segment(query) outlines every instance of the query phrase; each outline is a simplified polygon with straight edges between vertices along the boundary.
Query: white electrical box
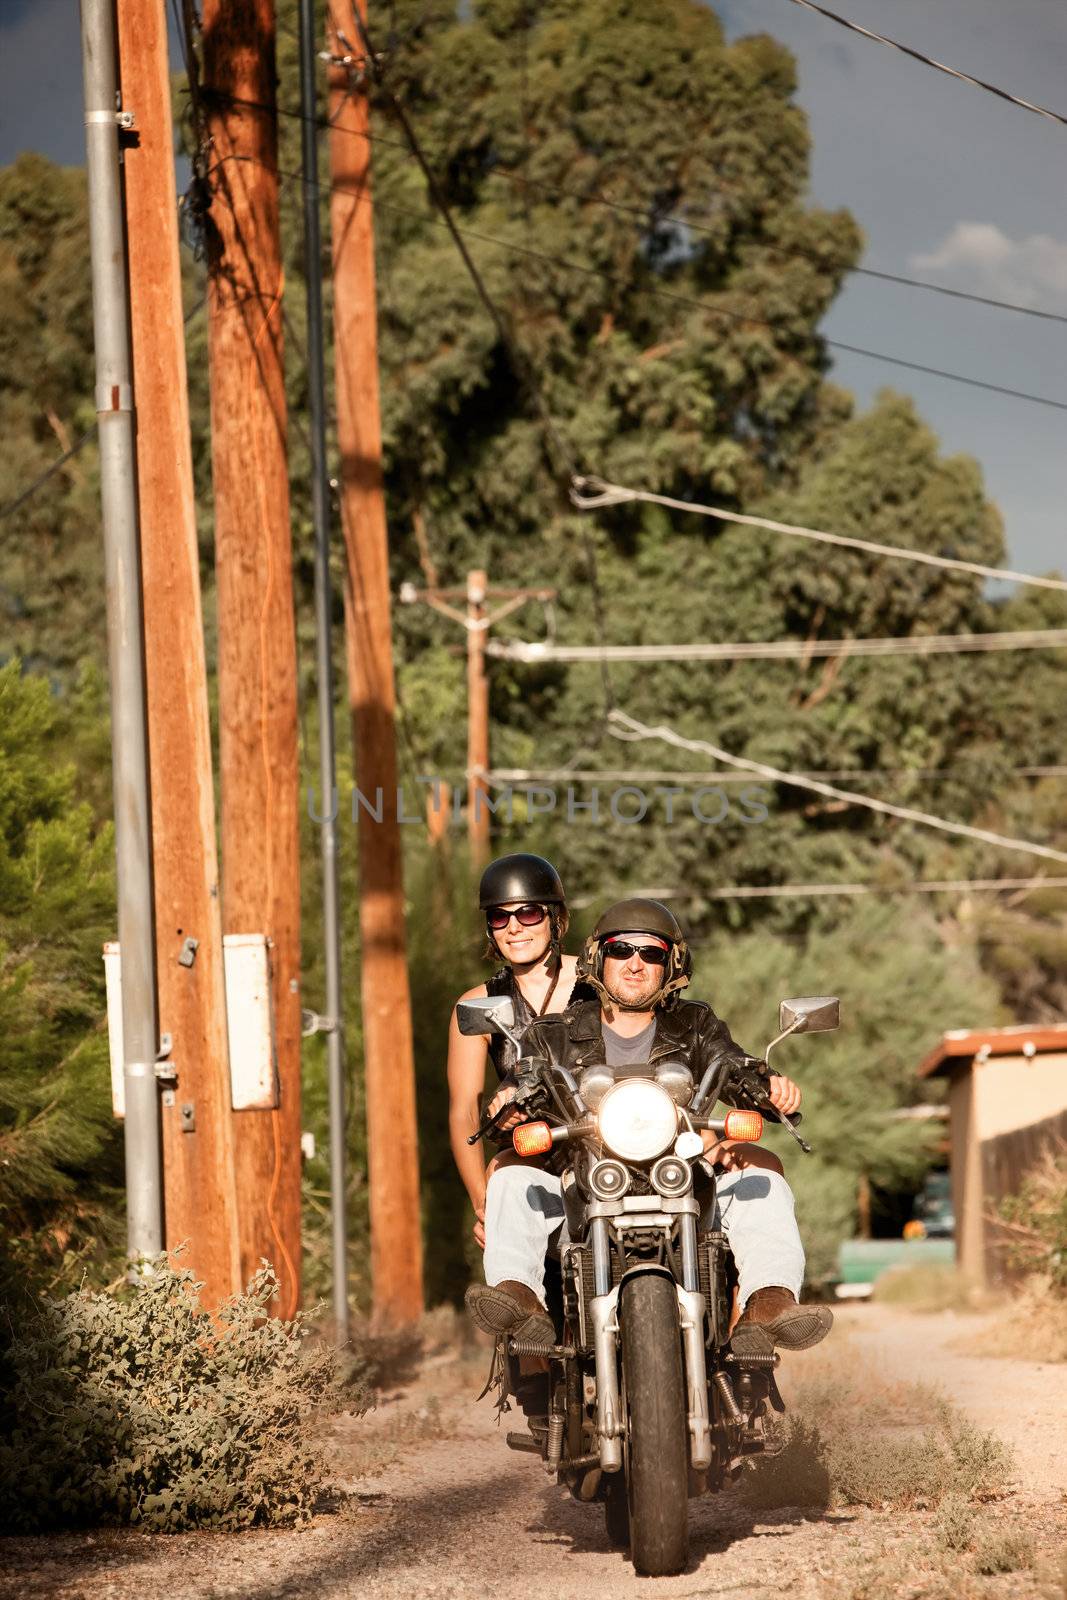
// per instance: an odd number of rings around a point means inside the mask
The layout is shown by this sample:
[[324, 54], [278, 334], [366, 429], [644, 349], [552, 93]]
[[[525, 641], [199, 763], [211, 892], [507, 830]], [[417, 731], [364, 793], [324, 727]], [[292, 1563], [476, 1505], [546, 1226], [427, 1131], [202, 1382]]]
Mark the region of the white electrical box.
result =
[[[278, 1104], [278, 1079], [268, 940], [264, 934], [228, 934], [223, 937], [224, 972], [232, 1109], [239, 1110], [276, 1108]], [[123, 1044], [120, 947], [116, 941], [103, 946], [106, 985], [113, 1110], [116, 1117], [124, 1116]], [[180, 1092], [182, 1067], [180, 1042], [174, 1061]]]

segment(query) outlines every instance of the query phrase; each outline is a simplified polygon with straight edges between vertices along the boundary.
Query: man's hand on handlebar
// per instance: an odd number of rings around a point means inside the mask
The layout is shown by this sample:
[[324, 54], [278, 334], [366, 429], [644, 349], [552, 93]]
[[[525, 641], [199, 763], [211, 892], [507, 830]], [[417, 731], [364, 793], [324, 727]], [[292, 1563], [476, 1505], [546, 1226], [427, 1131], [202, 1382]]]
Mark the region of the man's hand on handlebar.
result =
[[768, 1093], [771, 1104], [784, 1116], [792, 1115], [799, 1109], [801, 1102], [801, 1091], [798, 1085], [789, 1078], [778, 1075], [771, 1075], [768, 1084]]

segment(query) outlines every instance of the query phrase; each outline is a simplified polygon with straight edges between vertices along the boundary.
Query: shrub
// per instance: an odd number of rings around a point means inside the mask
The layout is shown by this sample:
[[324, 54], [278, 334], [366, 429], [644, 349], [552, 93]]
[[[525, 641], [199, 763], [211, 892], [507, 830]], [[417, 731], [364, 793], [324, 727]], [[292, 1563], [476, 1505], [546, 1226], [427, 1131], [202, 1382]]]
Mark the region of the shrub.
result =
[[1019, 1192], [1001, 1201], [993, 1220], [999, 1229], [1005, 1260], [1014, 1269], [1046, 1278], [1055, 1291], [1067, 1296], [1067, 1142], [1061, 1139], [1044, 1153], [1043, 1157], [1024, 1177]]
[[273, 1271], [265, 1265], [243, 1294], [225, 1302], [214, 1318], [201, 1304], [194, 1275], [160, 1258], [138, 1289], [120, 1296], [81, 1288], [62, 1300], [44, 1299], [22, 1316], [5, 1355], [8, 1382], [0, 1447], [0, 1513], [6, 1531], [29, 1532], [51, 1527], [117, 1522], [168, 1533], [197, 1526], [223, 1529], [302, 1522], [310, 1515], [325, 1488], [325, 1468], [312, 1437], [314, 1419], [338, 1407], [334, 1352], [310, 1342], [307, 1312], [288, 1323], [267, 1315], [278, 1288]]
[[977, 1572], [987, 1575], [1015, 1572], [1027, 1568], [1032, 1564], [1033, 1554], [1032, 1538], [1023, 1532], [1014, 1530], [991, 1533], [978, 1544], [974, 1557], [974, 1564]]
[[879, 1277], [874, 1287], [873, 1298], [878, 1302], [922, 1313], [939, 1313], [945, 1311], [966, 1311], [979, 1309], [983, 1302], [982, 1292], [953, 1265], [933, 1263], [912, 1265], [904, 1264], [891, 1268]]

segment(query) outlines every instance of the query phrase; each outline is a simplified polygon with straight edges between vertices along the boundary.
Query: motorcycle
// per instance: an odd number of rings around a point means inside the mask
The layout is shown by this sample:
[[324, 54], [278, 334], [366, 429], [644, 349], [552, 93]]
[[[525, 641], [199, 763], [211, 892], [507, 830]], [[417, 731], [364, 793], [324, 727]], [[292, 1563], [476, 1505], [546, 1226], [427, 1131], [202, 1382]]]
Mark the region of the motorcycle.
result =
[[[546, 1291], [558, 1341], [550, 1348], [508, 1337], [498, 1340], [490, 1381], [501, 1388], [500, 1406], [538, 1386], [521, 1368], [522, 1358], [539, 1357], [549, 1368], [526, 1433], [508, 1432], [509, 1447], [539, 1455], [546, 1471], [582, 1502], [603, 1502], [609, 1540], [629, 1552], [637, 1573], [656, 1577], [681, 1572], [688, 1558], [689, 1498], [719, 1491], [751, 1457], [777, 1447], [774, 1414], [785, 1412], [776, 1381], [777, 1352], [734, 1354], [729, 1345], [736, 1272], [724, 1233], [713, 1226], [715, 1170], [704, 1158], [703, 1129], [721, 1138], [754, 1142], [763, 1136], [763, 1112], [735, 1110], [713, 1119], [706, 1103], [719, 1066], [711, 1065], [699, 1085], [683, 1062], [653, 1057], [644, 1076], [619, 1076], [601, 1063], [574, 1074], [558, 1062], [525, 1054], [509, 997], [464, 1000], [457, 1008], [463, 1034], [503, 1033], [518, 1050], [515, 1096], [481, 1124], [469, 1142], [492, 1135], [502, 1118], [517, 1110], [522, 1119], [510, 1136], [519, 1157], [547, 1156], [561, 1177], [567, 1239], [559, 1251], [558, 1275], [546, 1274]], [[745, 1058], [753, 1070], [788, 1036], [837, 1028], [840, 1002], [820, 995], [781, 1002], [778, 1033], [762, 1059]], [[801, 1117], [782, 1117], [771, 1104], [762, 1073], [741, 1070], [749, 1097], [811, 1153], [796, 1127]]]

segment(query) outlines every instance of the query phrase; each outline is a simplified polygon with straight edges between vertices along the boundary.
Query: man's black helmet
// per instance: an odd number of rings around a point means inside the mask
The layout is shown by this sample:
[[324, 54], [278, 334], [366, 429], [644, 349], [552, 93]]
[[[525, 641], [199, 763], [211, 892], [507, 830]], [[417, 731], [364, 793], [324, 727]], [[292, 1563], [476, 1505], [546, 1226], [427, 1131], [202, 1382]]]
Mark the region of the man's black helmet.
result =
[[525, 853], [516, 853], [499, 858], [488, 865], [482, 875], [479, 891], [479, 908], [484, 910], [513, 901], [533, 901], [548, 905], [565, 906], [566, 900], [563, 885], [558, 873], [549, 861], [537, 855]]
[[[680, 990], [689, 984], [692, 967], [692, 958], [682, 927], [672, 911], [662, 902], [645, 898], [629, 898], [611, 905], [599, 918], [578, 959], [577, 980], [591, 985], [605, 1002], [614, 1008], [646, 1010], [667, 1003]], [[653, 934], [668, 941], [671, 947], [662, 985], [653, 996], [636, 1007], [627, 1007], [607, 991], [603, 983], [603, 942], [612, 936], [629, 932]]]
[[684, 933], [674, 913], [662, 902], [645, 898], [630, 898], [618, 902], [608, 908], [598, 920], [593, 930], [592, 938], [599, 941], [612, 935], [627, 932], [642, 932], [655, 934], [674, 944], [685, 943]]

